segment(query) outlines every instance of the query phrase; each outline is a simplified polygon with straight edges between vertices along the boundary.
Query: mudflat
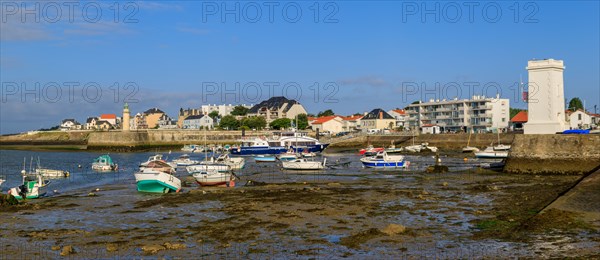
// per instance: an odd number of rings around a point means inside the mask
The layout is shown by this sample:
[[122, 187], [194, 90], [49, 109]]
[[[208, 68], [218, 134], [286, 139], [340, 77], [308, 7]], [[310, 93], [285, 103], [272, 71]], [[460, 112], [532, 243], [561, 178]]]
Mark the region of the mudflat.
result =
[[[540, 176], [510, 175], [476, 171], [465, 171], [445, 174], [431, 174], [408, 172], [375, 172], [343, 175], [283, 173], [268, 174], [250, 174], [243, 176], [241, 184], [234, 188], [201, 188], [191, 184], [181, 193], [160, 195], [142, 194], [136, 192], [134, 183], [121, 183], [103, 187], [98, 191], [85, 190], [1, 208], [0, 258], [57, 258], [68, 255], [77, 258], [153, 257], [196, 258], [319, 258], [323, 257], [378, 258], [419, 257], [460, 258], [549, 257], [600, 257], [600, 223], [586, 221], [576, 212], [552, 209], [537, 213], [578, 180], [579, 176]], [[293, 174], [295, 178], [284, 177]]]

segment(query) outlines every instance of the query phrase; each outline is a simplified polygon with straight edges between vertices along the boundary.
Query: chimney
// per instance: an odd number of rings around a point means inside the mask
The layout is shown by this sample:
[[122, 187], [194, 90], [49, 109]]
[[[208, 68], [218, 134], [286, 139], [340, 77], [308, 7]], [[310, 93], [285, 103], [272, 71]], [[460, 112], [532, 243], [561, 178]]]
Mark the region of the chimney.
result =
[[383, 111], [380, 111], [379, 114], [379, 119], [383, 119]]

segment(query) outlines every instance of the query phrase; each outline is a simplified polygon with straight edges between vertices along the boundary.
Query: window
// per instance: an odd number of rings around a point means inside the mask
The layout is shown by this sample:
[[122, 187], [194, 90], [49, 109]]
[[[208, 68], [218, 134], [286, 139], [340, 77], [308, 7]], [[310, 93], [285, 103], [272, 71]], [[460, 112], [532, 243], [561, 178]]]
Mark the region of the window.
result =
[[502, 122], [505, 122], [506, 120], [506, 118], [502, 118]]
[[581, 122], [582, 118], [582, 114], [578, 114], [578, 120], [580, 120]]

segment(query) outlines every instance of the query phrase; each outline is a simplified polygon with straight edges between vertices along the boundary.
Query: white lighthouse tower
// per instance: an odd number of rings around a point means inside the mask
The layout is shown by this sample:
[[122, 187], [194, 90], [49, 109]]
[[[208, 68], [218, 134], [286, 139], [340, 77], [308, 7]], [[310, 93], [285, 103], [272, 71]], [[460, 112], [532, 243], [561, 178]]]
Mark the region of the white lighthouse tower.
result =
[[565, 120], [565, 111], [564, 88], [563, 72], [565, 68], [562, 60], [547, 59], [543, 60], [530, 60], [527, 67], [529, 77], [528, 108], [528, 122], [524, 124], [524, 134], [552, 134], [564, 131], [567, 127]]

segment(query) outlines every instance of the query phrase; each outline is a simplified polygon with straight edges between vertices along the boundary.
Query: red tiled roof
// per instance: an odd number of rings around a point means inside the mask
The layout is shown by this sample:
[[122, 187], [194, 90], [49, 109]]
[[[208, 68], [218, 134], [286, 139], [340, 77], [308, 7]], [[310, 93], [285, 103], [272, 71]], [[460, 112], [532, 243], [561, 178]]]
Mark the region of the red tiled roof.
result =
[[100, 119], [116, 119], [116, 115], [114, 114], [102, 114], [100, 117]]
[[403, 109], [393, 109], [395, 110], [391, 110], [401, 115], [405, 115], [406, 113], [407, 112]]
[[346, 121], [350, 121], [359, 119], [363, 117], [362, 115], [351, 115], [353, 116], [341, 117], [341, 118]]
[[313, 122], [312, 120], [312, 124], [322, 124], [335, 118], [339, 116], [326, 116], [324, 117], [320, 117], [316, 119]]
[[515, 115], [510, 121], [516, 123], [524, 123], [528, 121], [528, 115], [527, 111], [521, 111]]

